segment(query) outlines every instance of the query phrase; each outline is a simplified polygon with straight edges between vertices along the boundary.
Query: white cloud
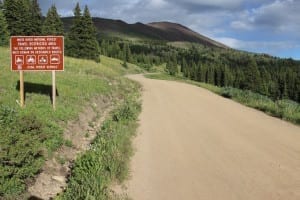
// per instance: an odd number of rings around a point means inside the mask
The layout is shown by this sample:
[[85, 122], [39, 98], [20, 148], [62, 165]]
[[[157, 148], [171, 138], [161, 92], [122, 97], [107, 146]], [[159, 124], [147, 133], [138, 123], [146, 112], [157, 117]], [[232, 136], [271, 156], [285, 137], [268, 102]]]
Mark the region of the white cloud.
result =
[[253, 30], [253, 26], [252, 26], [249, 24], [242, 21], [234, 21], [231, 23], [231, 27], [235, 29], [246, 30]]
[[219, 38], [214, 38], [214, 40], [218, 41], [232, 48], [234, 48], [238, 49], [242, 47], [243, 46], [242, 44], [243, 42], [234, 38], [224, 37], [217, 37]]
[[150, 6], [154, 8], [164, 8], [162, 7], [166, 6], [167, 3], [163, 0], [153, 0], [151, 1], [150, 2]]
[[237, 17], [239, 18], [231, 23], [231, 27], [238, 30], [266, 29], [275, 32], [291, 32], [295, 31], [300, 32], [300, 1], [288, 0], [276, 0], [271, 3], [262, 5], [257, 8], [251, 9], [245, 12], [241, 12]]
[[170, 3], [174, 4], [178, 4], [182, 6], [182, 7], [191, 11], [192, 12], [202, 11], [203, 12], [209, 12], [213, 10], [234, 10], [239, 8], [244, 0], [229, 0], [231, 1], [225, 0], [166, 0]]
[[287, 52], [295, 50], [300, 48], [300, 44], [294, 41], [251, 41], [239, 40], [234, 38], [226, 37], [221, 37], [219, 38], [213, 38], [218, 41], [219, 41], [232, 48], [248, 51], [251, 51], [261, 53], [266, 53], [274, 55], [278, 55], [282, 52]]

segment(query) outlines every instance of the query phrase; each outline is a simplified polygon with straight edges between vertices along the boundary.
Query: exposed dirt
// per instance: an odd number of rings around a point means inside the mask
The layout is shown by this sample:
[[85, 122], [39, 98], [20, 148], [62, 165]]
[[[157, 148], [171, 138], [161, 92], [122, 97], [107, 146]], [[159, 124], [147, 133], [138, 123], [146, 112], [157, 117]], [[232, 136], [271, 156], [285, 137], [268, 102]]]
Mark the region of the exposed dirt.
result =
[[54, 197], [59, 193], [63, 191], [67, 184], [67, 178], [70, 173], [70, 168], [72, 163], [76, 158], [79, 153], [84, 151], [88, 149], [91, 142], [96, 136], [97, 132], [100, 128], [102, 123], [107, 115], [112, 109], [111, 101], [106, 97], [99, 97], [96, 99], [92, 100], [89, 104], [79, 116], [76, 120], [69, 122], [65, 131], [64, 132], [64, 139], [70, 141], [70, 143], [64, 145], [56, 152], [54, 154], [51, 159], [47, 160], [41, 172], [36, 179], [34, 184], [29, 187], [28, 191], [30, 194], [32, 199], [50, 199]]
[[137, 151], [132, 161], [132, 178], [127, 184], [129, 196], [137, 200], [180, 200], [185, 199], [194, 200], [241, 200], [264, 200], [268, 199], [277, 200], [300, 200], [300, 127], [269, 116], [259, 111], [249, 108], [227, 99], [221, 97], [199, 87], [176, 82], [153, 80], [147, 79], [140, 75], [135, 75], [130, 77], [140, 82], [144, 86], [143, 99], [143, 110], [140, 117], [140, 123], [139, 134], [135, 141]]

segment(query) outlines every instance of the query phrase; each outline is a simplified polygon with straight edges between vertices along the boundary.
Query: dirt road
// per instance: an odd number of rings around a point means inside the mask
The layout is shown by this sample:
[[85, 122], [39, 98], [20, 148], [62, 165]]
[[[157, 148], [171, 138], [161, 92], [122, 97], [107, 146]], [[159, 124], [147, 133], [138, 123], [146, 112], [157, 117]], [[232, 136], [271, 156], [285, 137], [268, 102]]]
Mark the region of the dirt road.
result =
[[135, 141], [136, 153], [132, 160], [132, 177], [128, 184], [128, 194], [135, 200], [255, 200], [300, 200], [300, 127], [291, 124], [268, 116], [261, 112], [246, 107], [227, 99], [218, 96], [206, 90], [193, 86], [181, 83], [146, 79], [140, 75], [135, 75], [130, 77], [141, 83], [144, 89], [143, 96], [143, 110], [140, 117], [140, 123], [139, 134]]

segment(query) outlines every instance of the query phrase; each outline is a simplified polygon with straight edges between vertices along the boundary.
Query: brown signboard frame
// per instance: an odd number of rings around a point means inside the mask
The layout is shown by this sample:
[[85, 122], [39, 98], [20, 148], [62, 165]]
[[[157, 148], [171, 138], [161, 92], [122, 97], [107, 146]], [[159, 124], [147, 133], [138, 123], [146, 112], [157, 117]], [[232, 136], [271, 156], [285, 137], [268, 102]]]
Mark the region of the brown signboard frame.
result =
[[11, 56], [11, 71], [19, 71], [20, 75], [20, 101], [19, 103], [21, 107], [24, 107], [24, 71], [52, 71], [52, 101], [53, 109], [56, 110], [56, 80], [55, 71], [64, 71], [64, 36], [11, 36], [10, 42]]
[[12, 36], [10, 44], [11, 52], [11, 70], [14, 71], [64, 71], [64, 36]]

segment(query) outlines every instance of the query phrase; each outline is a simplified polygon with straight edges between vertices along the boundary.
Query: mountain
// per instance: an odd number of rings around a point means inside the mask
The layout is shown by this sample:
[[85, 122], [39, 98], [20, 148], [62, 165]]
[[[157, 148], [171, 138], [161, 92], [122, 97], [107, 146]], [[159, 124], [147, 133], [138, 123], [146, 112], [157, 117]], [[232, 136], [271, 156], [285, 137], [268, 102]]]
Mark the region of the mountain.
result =
[[[93, 18], [93, 21], [97, 29], [99, 35], [106, 37], [116, 37], [129, 39], [140, 40], [156, 40], [170, 42], [190, 42], [197, 43], [212, 47], [229, 48], [223, 44], [213, 40], [194, 31], [180, 24], [168, 22], [155, 22], [147, 24], [140, 23], [130, 24], [120, 20], [116, 20], [100, 18]], [[69, 29], [72, 23], [73, 17], [61, 18], [64, 23], [66, 31]]]
[[180, 24], [168, 22], [153, 22], [155, 23], [151, 23], [147, 24], [147, 25], [165, 32], [166, 34], [166, 40], [168, 37], [170, 41], [183, 41], [199, 43], [205, 45], [210, 46], [214, 46], [224, 48], [229, 48], [223, 44], [213, 40], [194, 31]]

